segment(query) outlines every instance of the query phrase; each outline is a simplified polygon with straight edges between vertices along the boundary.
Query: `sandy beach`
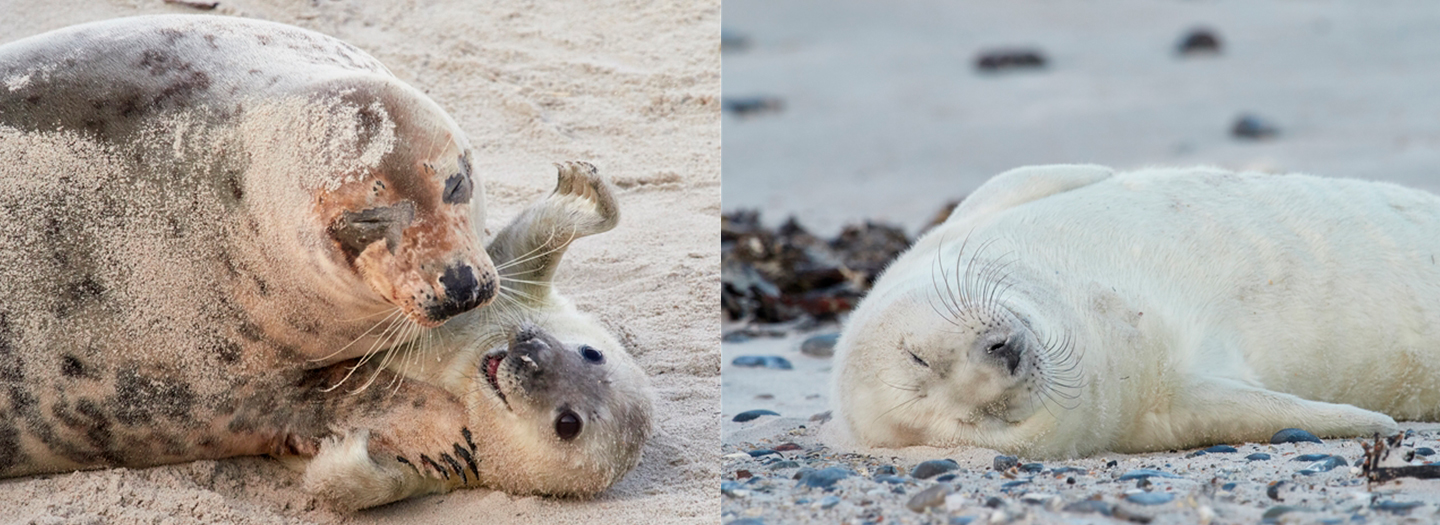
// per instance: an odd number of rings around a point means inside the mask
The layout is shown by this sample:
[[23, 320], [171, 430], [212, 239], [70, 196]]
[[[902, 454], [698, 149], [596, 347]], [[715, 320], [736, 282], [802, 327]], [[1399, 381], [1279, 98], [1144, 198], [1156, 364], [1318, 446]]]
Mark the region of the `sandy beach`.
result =
[[633, 523], [713, 523], [719, 513], [719, 414], [718, 229], [720, 210], [720, 2], [655, 3], [640, 1], [540, 3], [524, 2], [363, 2], [350, 0], [303, 2], [221, 0], [214, 11], [202, 11], [157, 0], [61, 1], [2, 0], [0, 6], [0, 43], [69, 25], [115, 17], [162, 13], [206, 13], [257, 18], [301, 26], [340, 38], [374, 55], [401, 79], [427, 93], [454, 118], [476, 147], [475, 168], [484, 177], [492, 232], [553, 187], [556, 161], [592, 161], [617, 184], [622, 220], [617, 230], [575, 242], [558, 271], [558, 288], [617, 334], [651, 377], [657, 400], [657, 431], [638, 468], [596, 499], [582, 501], [513, 496], [488, 490], [466, 490], [408, 501], [352, 515], [336, 514], [320, 506], [299, 487], [299, 476], [269, 458], [246, 458], [139, 469], [118, 469], [0, 480], [0, 523]]
[[[1440, 79], [1434, 32], [1422, 29], [1440, 22], [1440, 11], [1420, 2], [1171, 2], [1119, 1], [1102, 3], [917, 1], [900, 3], [736, 0], [725, 3], [724, 95], [729, 107], [748, 100], [766, 100], [764, 107], [724, 115], [725, 212], [753, 209], [772, 227], [792, 216], [817, 236], [830, 239], [845, 225], [871, 220], [901, 225], [913, 236], [947, 202], [963, 197], [991, 176], [1017, 166], [1050, 163], [1099, 163], [1120, 169], [1196, 165], [1389, 181], [1440, 192], [1440, 102], [1431, 89]], [[829, 417], [831, 359], [798, 351], [810, 336], [838, 332], [840, 324], [752, 325], [726, 322], [723, 349], [723, 515], [724, 523], [1222, 523], [1380, 523], [1433, 521], [1440, 510], [1440, 484], [1412, 479], [1367, 487], [1356, 463], [1363, 453], [1357, 440], [1326, 440], [1324, 444], [1234, 444], [1235, 452], [1176, 451], [1055, 461], [1015, 458], [1016, 469], [996, 451], [976, 448], [869, 449], [850, 443]], [[1033, 50], [1044, 58], [1044, 67], [981, 72], [975, 65], [982, 53], [1008, 49]], [[1199, 27], [1219, 38], [1220, 52], [1180, 56], [1176, 47], [1187, 33]], [[1440, 424], [1405, 423], [1407, 447], [1437, 449]], [[1279, 132], [1256, 140], [1231, 132], [1241, 115], [1252, 115]], [[790, 370], [735, 366], [741, 356], [782, 356]], [[949, 459], [953, 470], [935, 474], [917, 470], [925, 461]], [[1307, 454], [1343, 457], [1319, 472]], [[738, 423], [734, 417], [754, 409], [777, 413]]]

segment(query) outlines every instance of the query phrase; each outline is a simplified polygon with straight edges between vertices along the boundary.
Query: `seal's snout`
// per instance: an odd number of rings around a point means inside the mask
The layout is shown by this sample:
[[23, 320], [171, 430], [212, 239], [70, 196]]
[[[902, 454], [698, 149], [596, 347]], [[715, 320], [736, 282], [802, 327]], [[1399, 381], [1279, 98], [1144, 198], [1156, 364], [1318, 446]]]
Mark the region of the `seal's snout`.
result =
[[439, 282], [443, 289], [444, 298], [433, 306], [428, 313], [433, 319], [443, 320], [485, 304], [491, 300], [495, 293], [495, 283], [493, 279], [482, 279], [480, 274], [470, 265], [461, 263], [447, 267], [439, 278]]
[[986, 354], [1004, 364], [1009, 372], [1013, 375], [1017, 372], [1023, 356], [1023, 342], [1021, 338], [1012, 335], [1001, 340], [992, 341], [986, 349]]

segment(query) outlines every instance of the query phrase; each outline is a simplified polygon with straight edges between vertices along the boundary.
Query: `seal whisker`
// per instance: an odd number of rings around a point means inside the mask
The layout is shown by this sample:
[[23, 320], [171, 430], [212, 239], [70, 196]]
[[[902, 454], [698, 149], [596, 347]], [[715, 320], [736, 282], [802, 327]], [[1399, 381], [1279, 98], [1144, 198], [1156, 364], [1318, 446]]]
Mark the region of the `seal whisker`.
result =
[[310, 359], [307, 361], [314, 362], [318, 362], [327, 360], [343, 352], [356, 342], [363, 338], [380, 325], [392, 320], [393, 317], [403, 314], [403, 310], [399, 308], [393, 308], [385, 318], [377, 322], [364, 332], [339, 349], [323, 357]]
[[377, 339], [355, 365], [351, 366], [345, 376], [335, 384], [329, 387], [320, 389], [323, 392], [329, 392], [334, 390], [344, 384], [353, 375], [355, 371], [362, 367], [375, 353], [377, 347], [389, 339], [388, 335], [399, 325], [402, 320], [409, 321], [402, 316], [392, 319], [385, 330], [381, 332]]

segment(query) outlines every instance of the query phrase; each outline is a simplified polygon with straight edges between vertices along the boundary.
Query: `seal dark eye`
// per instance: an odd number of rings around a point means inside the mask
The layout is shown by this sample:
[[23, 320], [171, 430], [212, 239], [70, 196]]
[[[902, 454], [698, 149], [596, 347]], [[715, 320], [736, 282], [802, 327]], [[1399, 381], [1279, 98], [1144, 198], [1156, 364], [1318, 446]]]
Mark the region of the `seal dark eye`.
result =
[[924, 367], [929, 368], [928, 363], [923, 360], [916, 355], [912, 352], [907, 351], [914, 362], [919, 365]]
[[585, 360], [594, 364], [600, 364], [604, 362], [604, 357], [603, 353], [596, 349], [587, 345], [580, 345], [580, 353]]
[[576, 437], [581, 431], [582, 427], [582, 423], [578, 415], [571, 411], [567, 410], [560, 415], [557, 419], [555, 425], [556, 434], [563, 440], [570, 440]]

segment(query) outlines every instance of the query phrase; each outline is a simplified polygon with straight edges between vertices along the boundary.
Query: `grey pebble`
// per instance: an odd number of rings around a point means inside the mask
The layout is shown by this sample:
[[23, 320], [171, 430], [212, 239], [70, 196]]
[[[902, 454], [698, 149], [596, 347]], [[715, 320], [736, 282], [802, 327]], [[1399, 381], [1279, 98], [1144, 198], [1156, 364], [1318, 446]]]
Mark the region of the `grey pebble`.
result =
[[1150, 477], [1156, 477], [1178, 479], [1182, 477], [1178, 475], [1153, 469], [1133, 469], [1120, 476], [1117, 481], [1125, 481], [1133, 479], [1138, 479]]
[[1262, 521], [1275, 521], [1281, 516], [1287, 513], [1297, 511], [1305, 511], [1306, 509], [1299, 507], [1287, 505], [1277, 505], [1266, 510], [1262, 515]]
[[1166, 492], [1143, 492], [1141, 493], [1131, 494], [1126, 497], [1127, 501], [1142, 505], [1159, 505], [1171, 502], [1175, 499], [1175, 494]]
[[1202, 451], [1195, 451], [1188, 454], [1184, 456], [1186, 459], [1203, 456], [1209, 454], [1205, 451], [1201, 450]]
[[1008, 482], [1001, 485], [1001, 490], [1004, 491], [1024, 485], [1031, 483], [1027, 478], [1026, 480], [1017, 480]]
[[1238, 483], [1232, 482], [1222, 484], [1221, 489], [1226, 491], [1230, 491], [1235, 489]]
[[1100, 514], [1107, 517], [1113, 515], [1114, 505], [1103, 500], [1088, 499], [1068, 504], [1062, 509], [1066, 512], [1083, 513], [1091, 513]]
[[1271, 455], [1267, 453], [1252, 453], [1244, 458], [1250, 461], [1260, 461], [1267, 460], [1271, 459]]
[[743, 518], [735, 520], [726, 523], [726, 525], [764, 525], [764, 523], [761, 519], [757, 518]]
[[1191, 30], [1185, 35], [1177, 46], [1177, 52], [1181, 55], [1206, 54], [1215, 54], [1220, 52], [1221, 46], [1220, 40], [1212, 31], [1202, 28], [1197, 28]]
[[1051, 473], [1056, 476], [1064, 475], [1073, 473], [1084, 474], [1088, 474], [1088, 470], [1083, 468], [1066, 466], [1053, 469]]
[[936, 477], [934, 481], [941, 482], [948, 482], [954, 480], [957, 476], [952, 473], [948, 473]]
[[751, 421], [760, 417], [768, 415], [773, 416], [779, 416], [780, 414], [771, 410], [761, 409], [757, 409], [739, 413], [733, 417], [732, 421], [737, 422], [746, 422]]
[[948, 521], [948, 525], [970, 525], [977, 517], [971, 516], [951, 516]]
[[1287, 428], [1279, 431], [1271, 437], [1270, 443], [1275, 444], [1287, 443], [1310, 442], [1324, 444], [1321, 440], [1313, 434], [1304, 430], [1292, 428]]
[[835, 483], [852, 475], [852, 472], [842, 468], [836, 467], [830, 467], [825, 469], [813, 470], [802, 474], [796, 486], [802, 485], [812, 488], [818, 488], [829, 490], [833, 487]]
[[1419, 501], [1401, 502], [1390, 500], [1385, 501], [1376, 503], [1373, 507], [1377, 510], [1389, 512], [1402, 515], [1408, 515], [1409, 511], [1413, 509], [1424, 505], [1424, 503]]
[[730, 97], [721, 99], [722, 110], [741, 116], [748, 116], [763, 113], [780, 112], [785, 105], [781, 99], [769, 96], [747, 96], [745, 97]]
[[1258, 116], [1250, 114], [1241, 114], [1236, 120], [1231, 129], [1231, 134], [1236, 137], [1255, 140], [1271, 138], [1279, 134], [1279, 128], [1274, 124]]
[[923, 512], [930, 508], [944, 504], [945, 498], [952, 490], [951, 486], [945, 483], [941, 483], [928, 488], [916, 494], [910, 498], [906, 505], [911, 510], [917, 512]]
[[1320, 460], [1330, 456], [1327, 454], [1313, 453], [1311, 454], [1305, 454], [1294, 457], [1291, 461], [1304, 461], [1311, 462]]
[[1329, 471], [1340, 466], [1347, 466], [1348, 462], [1343, 457], [1337, 456], [1326, 456], [1325, 458], [1299, 471], [1303, 475], [1311, 475]]
[[1018, 466], [1019, 462], [1017, 457], [1001, 455], [994, 458], [993, 465], [994, 470], [999, 471], [1005, 471], [1013, 467]]
[[737, 497], [737, 492], [735, 491], [744, 490], [743, 485], [734, 481], [722, 481], [721, 488], [722, 494], [733, 497]]
[[793, 369], [792, 363], [783, 357], [775, 356], [746, 355], [737, 357], [732, 362], [733, 366], [746, 367], [759, 367], [775, 369], [788, 370]]
[[1004, 500], [998, 497], [992, 496], [985, 501], [984, 506], [990, 508], [1002, 508], [1005, 504]]
[[1041, 471], [1044, 469], [1044, 465], [1041, 463], [1027, 463], [1029, 464], [1024, 464], [1019, 467], [1020, 471], [1031, 473], [1036, 473]]
[[1235, 447], [1227, 445], [1217, 445], [1205, 449], [1202, 451], [1209, 453], [1234, 453], [1239, 451]]
[[1266, 490], [1266, 493], [1269, 498], [1276, 501], [1281, 501], [1281, 498], [1279, 494], [1280, 488], [1287, 483], [1284, 481], [1277, 481], [1269, 485]]
[[794, 468], [798, 468], [801, 466], [798, 462], [791, 460], [787, 460], [783, 461], [778, 461], [768, 466], [770, 470], [776, 470]]
[[1420, 447], [1415, 450], [1415, 454], [1421, 456], [1427, 456], [1434, 455], [1435, 451], [1428, 447]]
[[833, 496], [826, 496], [819, 501], [820, 508], [825, 509], [829, 509], [834, 507], [839, 504], [840, 498]]
[[838, 333], [831, 333], [827, 334], [816, 335], [808, 338], [800, 345], [800, 353], [815, 357], [829, 357], [833, 356], [835, 345], [839, 335]]
[[768, 455], [778, 455], [779, 452], [769, 449], [757, 449], [747, 452], [752, 457], [760, 457]]
[[874, 481], [879, 482], [893, 484], [903, 484], [907, 482], [906, 479], [898, 476], [890, 475], [879, 475], [872, 478]]
[[911, 476], [920, 479], [926, 479], [958, 468], [958, 463], [953, 460], [947, 459], [925, 461], [917, 466], [911, 471]]
[[896, 467], [889, 465], [883, 465], [875, 468], [875, 475], [889, 475], [893, 476], [898, 474]]

